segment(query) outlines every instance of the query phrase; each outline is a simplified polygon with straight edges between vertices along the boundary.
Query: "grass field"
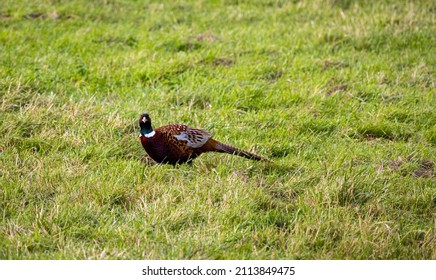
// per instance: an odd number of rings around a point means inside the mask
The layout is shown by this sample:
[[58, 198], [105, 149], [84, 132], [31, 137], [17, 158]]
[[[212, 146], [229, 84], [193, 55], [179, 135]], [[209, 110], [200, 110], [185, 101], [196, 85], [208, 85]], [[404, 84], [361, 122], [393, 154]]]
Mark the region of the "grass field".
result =
[[[356, 1], [350, 0], [310, 1], [140, 1], [115, 0], [87, 1], [28, 1], [2, 0], [0, 9], [0, 259], [436, 259], [436, 101], [435, 80], [436, 52], [435, 1]], [[170, 123], [181, 123], [211, 131], [216, 139], [268, 157], [273, 163], [257, 162], [229, 155], [210, 153], [197, 158], [192, 166], [155, 165], [147, 158], [139, 140], [138, 118], [143, 111], [150, 114], [156, 127]]]

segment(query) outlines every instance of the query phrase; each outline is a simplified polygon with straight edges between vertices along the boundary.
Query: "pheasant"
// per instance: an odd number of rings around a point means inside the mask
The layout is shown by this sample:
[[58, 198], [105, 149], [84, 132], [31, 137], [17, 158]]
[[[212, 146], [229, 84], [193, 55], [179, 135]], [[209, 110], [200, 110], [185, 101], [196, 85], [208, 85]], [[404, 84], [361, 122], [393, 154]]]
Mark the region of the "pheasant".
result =
[[140, 138], [142, 145], [149, 156], [155, 161], [159, 163], [166, 163], [174, 165], [178, 163], [192, 163], [193, 159], [206, 152], [215, 152], [232, 154], [254, 160], [267, 160], [260, 156], [220, 142], [212, 138], [211, 134], [204, 130], [194, 128], [181, 124], [172, 124], [153, 129], [149, 115], [145, 113], [139, 118], [140, 132]]

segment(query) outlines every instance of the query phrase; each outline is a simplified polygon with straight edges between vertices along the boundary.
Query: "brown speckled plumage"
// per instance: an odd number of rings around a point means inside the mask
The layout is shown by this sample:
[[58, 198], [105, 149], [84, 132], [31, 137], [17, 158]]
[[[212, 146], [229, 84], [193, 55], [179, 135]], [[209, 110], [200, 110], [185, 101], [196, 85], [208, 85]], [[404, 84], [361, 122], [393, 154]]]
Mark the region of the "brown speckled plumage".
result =
[[213, 139], [209, 133], [205, 130], [192, 128], [182, 124], [172, 124], [158, 128], [153, 130], [151, 126], [151, 120], [148, 114], [142, 114], [139, 122], [141, 129], [141, 133], [140, 137], [142, 145], [149, 156], [158, 163], [167, 163], [172, 164], [189, 162], [201, 154], [207, 152], [217, 152], [233, 154], [255, 160], [263, 160], [263, 158], [252, 153], [222, 143]]

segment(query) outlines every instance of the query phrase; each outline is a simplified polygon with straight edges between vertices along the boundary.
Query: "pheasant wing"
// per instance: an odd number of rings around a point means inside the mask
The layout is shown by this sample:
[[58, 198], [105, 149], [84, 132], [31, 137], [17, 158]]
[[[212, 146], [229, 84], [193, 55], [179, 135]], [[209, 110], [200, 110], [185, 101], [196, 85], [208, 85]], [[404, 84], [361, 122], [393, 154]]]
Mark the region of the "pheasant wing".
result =
[[194, 148], [199, 148], [203, 146], [211, 137], [211, 134], [204, 130], [187, 127], [182, 131], [181, 130], [180, 134], [174, 134], [173, 136], [177, 139], [181, 141], [186, 141], [187, 146]]

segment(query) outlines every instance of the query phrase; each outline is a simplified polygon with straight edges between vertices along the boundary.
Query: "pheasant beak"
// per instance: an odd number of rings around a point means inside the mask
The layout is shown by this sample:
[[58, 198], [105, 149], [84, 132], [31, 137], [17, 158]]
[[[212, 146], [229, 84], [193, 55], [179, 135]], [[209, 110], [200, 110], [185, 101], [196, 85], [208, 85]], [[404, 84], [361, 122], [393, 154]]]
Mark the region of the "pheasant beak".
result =
[[146, 117], [143, 117], [142, 120], [143, 124], [144, 123], [147, 121]]

